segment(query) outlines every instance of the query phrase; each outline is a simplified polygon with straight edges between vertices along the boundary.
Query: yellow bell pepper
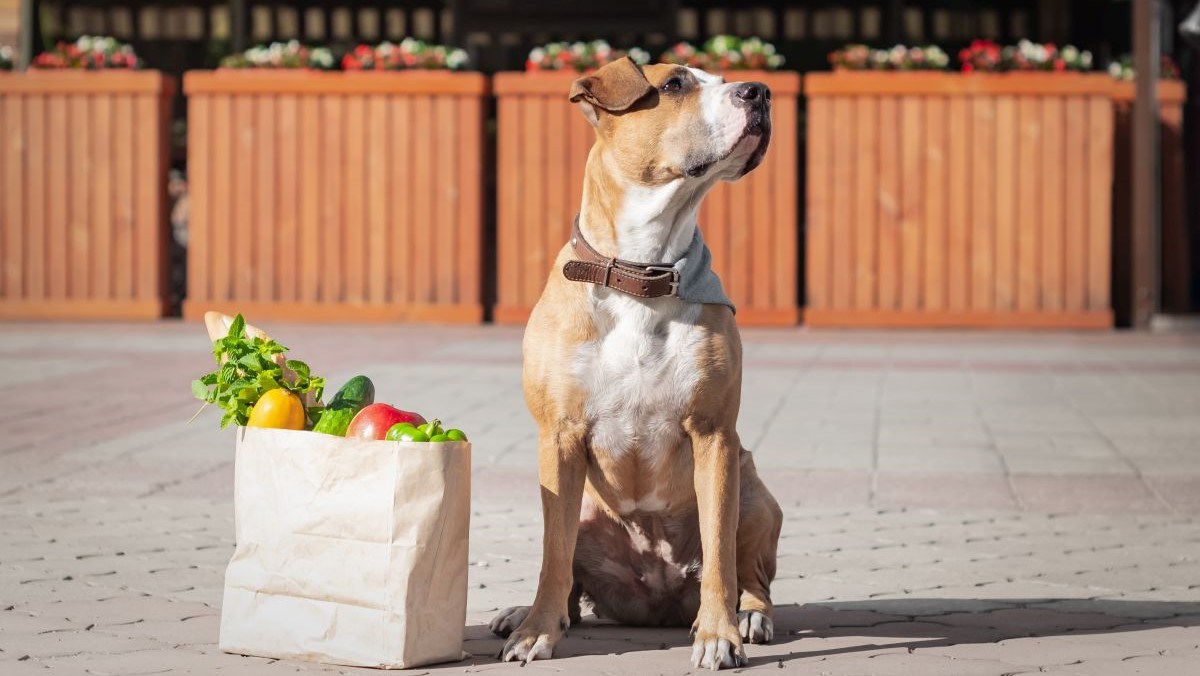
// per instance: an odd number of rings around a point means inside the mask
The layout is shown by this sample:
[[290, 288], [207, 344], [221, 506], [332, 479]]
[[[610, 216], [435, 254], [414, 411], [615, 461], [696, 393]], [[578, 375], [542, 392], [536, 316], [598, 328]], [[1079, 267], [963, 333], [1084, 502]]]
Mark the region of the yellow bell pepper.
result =
[[304, 430], [306, 417], [304, 406], [299, 396], [285, 389], [278, 388], [269, 391], [262, 395], [252, 409], [246, 426], [296, 430]]

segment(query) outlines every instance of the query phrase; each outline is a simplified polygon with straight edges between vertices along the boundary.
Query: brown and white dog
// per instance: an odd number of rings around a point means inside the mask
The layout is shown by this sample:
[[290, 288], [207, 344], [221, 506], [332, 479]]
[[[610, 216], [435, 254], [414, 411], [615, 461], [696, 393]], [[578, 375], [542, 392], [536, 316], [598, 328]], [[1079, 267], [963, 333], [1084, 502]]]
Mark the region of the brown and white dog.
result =
[[[562, 268], [574, 256], [570, 245], [563, 248], [524, 335], [524, 393], [539, 428], [539, 469], [544, 519], [544, 553], [534, 605], [504, 609], [490, 624], [493, 631], [508, 638], [500, 654], [504, 661], [549, 658], [570, 624], [579, 620], [581, 596], [599, 616], [632, 625], [693, 626], [693, 665], [715, 669], [745, 664], [744, 642], [770, 642], [773, 632], [769, 587], [775, 573], [782, 512], [757, 475], [752, 456], [743, 448], [736, 429], [741, 387], [741, 343], [730, 308], [683, 301], [676, 297], [639, 298], [606, 287], [564, 279]], [[663, 64], [642, 68], [624, 58], [574, 82], [570, 95], [596, 129], [596, 141], [587, 161], [579, 225], [583, 237], [603, 255], [634, 261], [676, 261], [692, 242], [699, 202], [717, 180], [737, 180], [759, 165], [770, 138], [770, 92], [762, 83], [730, 83], [700, 70]]]

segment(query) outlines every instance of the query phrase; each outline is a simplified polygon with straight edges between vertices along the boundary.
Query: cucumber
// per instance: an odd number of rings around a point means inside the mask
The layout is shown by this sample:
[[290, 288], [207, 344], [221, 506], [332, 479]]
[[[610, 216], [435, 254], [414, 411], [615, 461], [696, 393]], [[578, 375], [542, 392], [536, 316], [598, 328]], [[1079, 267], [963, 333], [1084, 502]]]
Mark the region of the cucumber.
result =
[[365, 376], [360, 375], [352, 378], [335, 394], [312, 431], [338, 436], [345, 436], [348, 426], [358, 412], [363, 408], [374, 403], [374, 386], [371, 380]]

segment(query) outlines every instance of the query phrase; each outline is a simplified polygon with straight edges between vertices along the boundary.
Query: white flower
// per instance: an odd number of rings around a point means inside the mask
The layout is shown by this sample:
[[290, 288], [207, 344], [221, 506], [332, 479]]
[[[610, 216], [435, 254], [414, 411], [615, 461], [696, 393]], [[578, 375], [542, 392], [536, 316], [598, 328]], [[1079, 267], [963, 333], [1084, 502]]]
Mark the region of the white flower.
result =
[[731, 50], [735, 48], [736, 44], [737, 38], [729, 35], [720, 35], [712, 38], [712, 49], [715, 54], [720, 55], [724, 55]]
[[465, 67], [469, 60], [466, 51], [460, 48], [449, 50], [445, 57], [445, 61], [446, 67], [452, 70], [456, 70]]
[[536, 63], [539, 63], [544, 60], [546, 54], [545, 50], [541, 47], [535, 47], [530, 51], [528, 59]]
[[640, 65], [645, 65], [649, 63], [651, 58], [648, 52], [640, 48], [635, 47], [628, 50], [628, 56], [636, 63]]
[[1080, 55], [1080, 63], [1084, 69], [1089, 69], [1092, 67], [1093, 60], [1093, 56], [1090, 51], [1084, 50]]

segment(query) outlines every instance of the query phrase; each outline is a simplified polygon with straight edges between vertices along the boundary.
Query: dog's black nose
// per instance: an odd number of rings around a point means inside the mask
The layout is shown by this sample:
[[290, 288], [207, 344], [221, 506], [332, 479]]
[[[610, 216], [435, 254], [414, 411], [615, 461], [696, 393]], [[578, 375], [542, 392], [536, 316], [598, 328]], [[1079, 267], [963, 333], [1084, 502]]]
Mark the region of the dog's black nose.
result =
[[737, 101], [745, 105], [750, 105], [759, 104], [764, 101], [769, 101], [771, 96], [769, 88], [765, 84], [757, 82], [746, 82], [740, 84], [734, 89], [733, 94]]

